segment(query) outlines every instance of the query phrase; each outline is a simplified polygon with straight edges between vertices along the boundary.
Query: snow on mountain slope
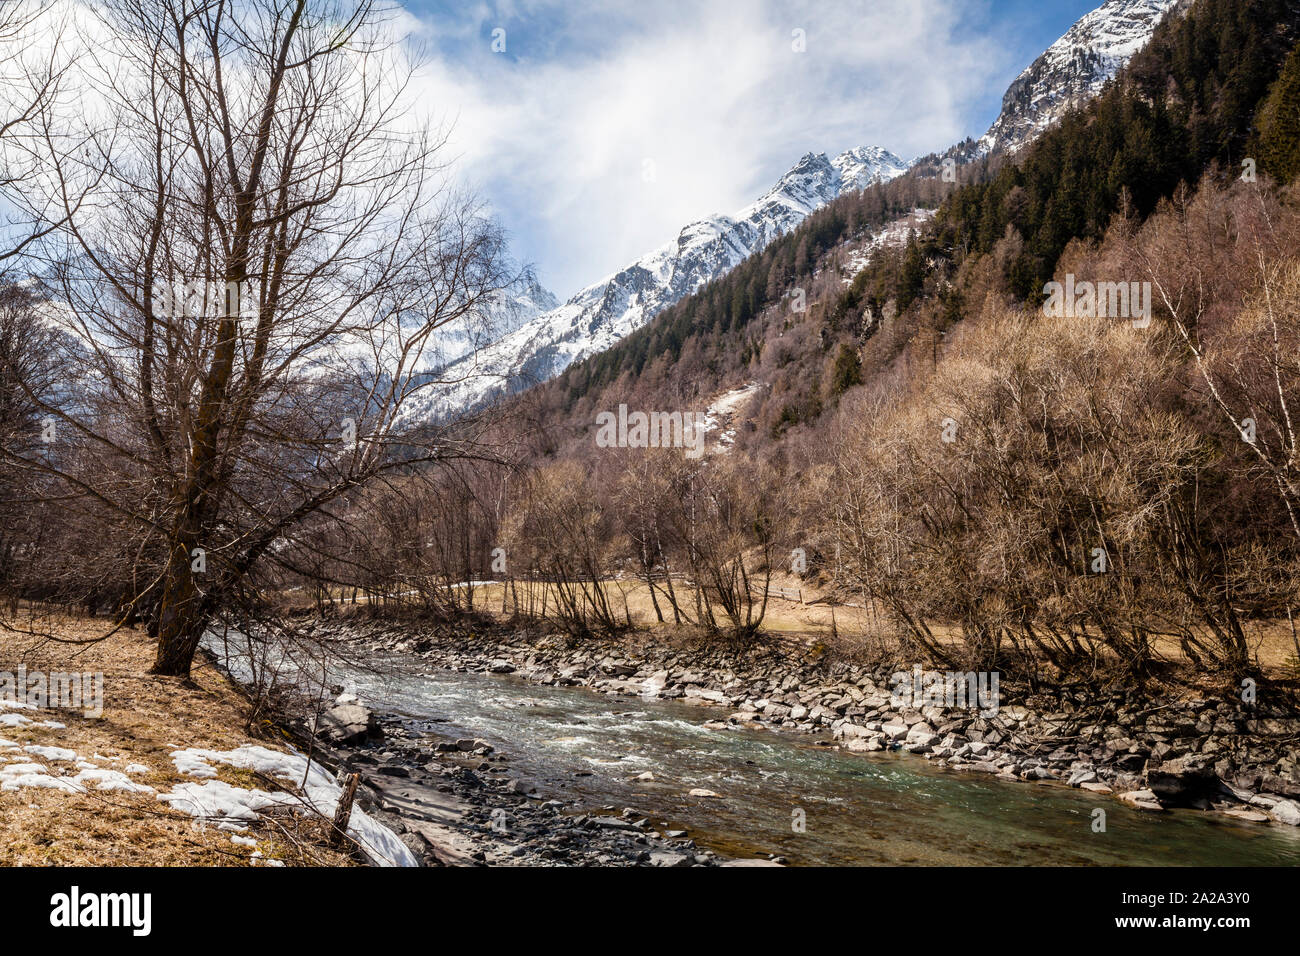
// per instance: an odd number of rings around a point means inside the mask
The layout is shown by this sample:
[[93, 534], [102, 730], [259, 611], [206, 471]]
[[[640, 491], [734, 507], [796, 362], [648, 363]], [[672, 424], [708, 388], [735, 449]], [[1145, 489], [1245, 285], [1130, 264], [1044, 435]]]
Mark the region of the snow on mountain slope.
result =
[[760, 382], [750, 382], [743, 386], [728, 391], [715, 398], [706, 409], [703, 427], [709, 444], [705, 446], [709, 452], [726, 454], [734, 445], [741, 412], [747, 407], [754, 396], [768, 386]]
[[848, 286], [860, 271], [868, 264], [875, 253], [884, 247], [905, 245], [913, 232], [920, 232], [926, 223], [934, 217], [936, 209], [914, 208], [909, 215], [894, 220], [878, 231], [853, 244], [843, 246], [843, 257], [839, 266], [843, 283]]
[[436, 366], [446, 366], [514, 331], [543, 313], [557, 308], [560, 304], [554, 294], [539, 284], [532, 275], [523, 275], [508, 287], [500, 291], [478, 316], [463, 319], [439, 328], [437, 337], [436, 354], [430, 359]]
[[[434, 376], [445, 383], [425, 393], [424, 403], [414, 414], [431, 418], [480, 407], [498, 398], [554, 376], [573, 362], [608, 348], [666, 308], [727, 271], [840, 194], [899, 176], [911, 165], [880, 147], [857, 147], [831, 159], [824, 154], [806, 154], [766, 195], [732, 216], [715, 216], [687, 225], [675, 239], [626, 267], [489, 343], [470, 342], [470, 354], [443, 366]], [[1069, 110], [1093, 97], [1145, 45], [1159, 22], [1180, 0], [1108, 0], [1073, 25], [1011, 84], [1004, 97], [1001, 115], [978, 142], [967, 141], [961, 162], [994, 152], [1015, 153]]]
[[481, 406], [501, 396], [553, 377], [573, 362], [606, 349], [650, 320], [654, 315], [718, 277], [841, 194], [902, 175], [907, 163], [881, 147], [859, 147], [830, 159], [824, 154], [806, 154], [762, 197], [732, 216], [718, 215], [689, 224], [675, 238], [620, 271], [578, 292], [565, 304], [540, 315], [506, 335], [441, 370], [437, 377], [447, 384], [428, 391], [424, 406], [412, 414], [434, 417]]
[[1092, 99], [1149, 40], [1156, 26], [1179, 0], [1109, 0], [1077, 21], [1062, 38], [1053, 44], [1014, 81], [1004, 95], [1002, 113], [977, 144], [980, 156], [995, 152], [1014, 153], [1055, 122], [1069, 109]]

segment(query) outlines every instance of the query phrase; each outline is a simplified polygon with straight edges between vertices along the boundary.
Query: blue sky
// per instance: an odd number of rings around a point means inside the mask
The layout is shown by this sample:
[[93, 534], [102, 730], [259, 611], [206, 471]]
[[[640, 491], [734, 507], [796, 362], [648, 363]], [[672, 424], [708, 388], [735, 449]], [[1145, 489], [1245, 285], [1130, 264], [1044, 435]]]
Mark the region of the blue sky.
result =
[[510, 234], [515, 255], [535, 266], [539, 280], [562, 299], [675, 236], [682, 225], [714, 212], [732, 213], [759, 195], [802, 155], [877, 143], [907, 159], [983, 132], [996, 116], [1006, 87], [1024, 67], [1099, 0], [645, 0], [403, 0], [412, 34], [426, 53], [419, 79], [421, 106], [450, 124], [456, 176], [478, 190]]

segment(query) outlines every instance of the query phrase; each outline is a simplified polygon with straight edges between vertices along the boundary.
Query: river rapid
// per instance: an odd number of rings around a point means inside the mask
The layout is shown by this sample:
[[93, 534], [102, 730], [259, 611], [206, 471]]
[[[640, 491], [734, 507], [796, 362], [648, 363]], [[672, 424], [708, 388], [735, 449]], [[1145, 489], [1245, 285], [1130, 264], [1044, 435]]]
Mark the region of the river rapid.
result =
[[[1150, 814], [1110, 799], [1056, 785], [1017, 783], [939, 768], [906, 751], [859, 755], [836, 749], [826, 737], [716, 724], [725, 711], [669, 701], [599, 693], [583, 688], [539, 685], [511, 675], [460, 672], [431, 668], [428, 662], [388, 652], [366, 669], [341, 668], [333, 678], [374, 710], [397, 716], [411, 731], [441, 738], [477, 737], [509, 757], [512, 774], [531, 783], [541, 798], [561, 800], [576, 811], [635, 808], [661, 828], [686, 830], [698, 845], [732, 857], [776, 856], [798, 865], [1300, 865], [1300, 829], [1244, 822], [1217, 814], [1182, 809]], [[691, 789], [712, 791], [717, 797], [689, 796]], [[1103, 831], [1095, 811], [1105, 811]]]

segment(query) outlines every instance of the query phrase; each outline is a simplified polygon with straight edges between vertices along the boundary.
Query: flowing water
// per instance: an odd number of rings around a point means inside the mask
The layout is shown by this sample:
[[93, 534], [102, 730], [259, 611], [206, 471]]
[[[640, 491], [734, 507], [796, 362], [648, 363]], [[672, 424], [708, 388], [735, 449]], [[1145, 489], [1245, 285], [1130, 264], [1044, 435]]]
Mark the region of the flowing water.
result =
[[[852, 754], [817, 745], [814, 736], [751, 729], [713, 730], [702, 726], [727, 712], [666, 701], [607, 696], [584, 689], [539, 686], [515, 677], [430, 670], [425, 665], [394, 658], [382, 674], [348, 670], [338, 678], [372, 708], [405, 716], [411, 726], [449, 737], [477, 736], [490, 742], [508, 757], [512, 774], [536, 785], [539, 794], [588, 808], [635, 807], [660, 827], [685, 829], [702, 846], [733, 856], [777, 854], [793, 864], [850, 865], [895, 864], [1162, 865], [1300, 865], [1300, 828], [1254, 824], [1190, 810], [1153, 814], [1132, 810], [1114, 800], [1056, 786], [999, 781], [982, 774], [945, 771], [909, 753]], [[1105, 810], [1105, 833], [1093, 832], [1093, 810]], [[716, 791], [720, 798], [687, 797], [692, 787]], [[654, 782], [635, 781], [634, 776], [651, 770]], [[801, 810], [804, 832], [795, 832]]]

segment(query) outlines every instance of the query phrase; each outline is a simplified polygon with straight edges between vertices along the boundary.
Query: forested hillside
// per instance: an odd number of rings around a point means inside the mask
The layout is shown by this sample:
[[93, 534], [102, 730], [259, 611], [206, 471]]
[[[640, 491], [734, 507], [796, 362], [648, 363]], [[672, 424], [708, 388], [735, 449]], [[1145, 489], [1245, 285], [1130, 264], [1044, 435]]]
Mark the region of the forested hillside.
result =
[[[1300, 4], [1278, 0], [1201, 0], [1175, 11], [1112, 86], [1015, 157], [964, 167], [955, 185], [922, 170], [830, 205], [793, 232], [616, 346], [523, 398], [534, 419], [540, 480], [510, 512], [516, 550], [538, 571], [593, 583], [618, 568], [636, 572], [676, 619], [752, 632], [763, 618], [745, 598], [795, 548], [809, 555], [806, 575], [882, 610], [882, 625], [934, 658], [1001, 666], [1035, 659], [1076, 675], [1109, 658], [1130, 678], [1143, 681], [1168, 643], [1209, 672], [1250, 672], [1255, 628], [1291, 613], [1300, 595], [1295, 441], [1289, 417], [1300, 380], [1290, 344], [1300, 332], [1300, 240], [1291, 159], [1300, 148], [1292, 115]], [[699, 464], [668, 451], [603, 450], [592, 440], [599, 411], [615, 408], [705, 409], [720, 393], [749, 383], [734, 432]], [[1153, 304], [1147, 317], [1044, 314], [1045, 283], [1067, 275], [1079, 281], [1143, 286]], [[685, 567], [691, 580], [713, 580], [703, 606], [681, 607], [668, 569]], [[859, 259], [865, 237], [926, 206], [905, 242], [879, 244]], [[616, 604], [601, 596], [586, 626], [622, 627]], [[960, 632], [960, 653], [939, 633]], [[577, 539], [555, 530], [585, 527]]]
[[[355, 382], [330, 404], [316, 379], [293, 406], [302, 423], [292, 467], [322, 469], [332, 481], [316, 492], [224, 518], [202, 536], [229, 571], [209, 594], [236, 626], [259, 625], [270, 595], [298, 595], [325, 606], [342, 594], [452, 615], [476, 608], [477, 581], [501, 582], [499, 613], [554, 621], [575, 637], [636, 627], [624, 587], [636, 581], [654, 621], [748, 640], [763, 631], [770, 581], [790, 575], [872, 615], [861, 639], [877, 651], [998, 667], [1145, 682], [1173, 656], [1219, 677], [1257, 671], [1257, 634], [1285, 626], [1300, 605], [1300, 453], [1291, 418], [1300, 397], [1300, 223], [1294, 179], [1300, 146], [1300, 0], [1195, 0], [1170, 11], [1149, 44], [1101, 95], [1013, 154], [984, 157], [945, 176], [942, 156], [888, 182], [842, 196], [616, 345], [487, 414], [434, 430], [393, 415], [380, 433], [345, 415]], [[168, 556], [120, 534], [95, 499], [79, 511], [61, 508], [53, 478], [2, 543], [13, 598], [76, 601], [159, 626], [157, 595], [141, 594], [127, 551], [190, 568], [198, 538]], [[1050, 315], [1044, 297], [1050, 280], [1111, 290], [1077, 311]], [[352, 422], [351, 448], [364, 473], [331, 456], [339, 421]], [[214, 470], [214, 480], [262, 482], [261, 459]], [[628, 411], [679, 431], [628, 440]], [[33, 302], [16, 294], [6, 301], [6, 320], [30, 332]], [[119, 487], [164, 488], [134, 457]], [[34, 547], [40, 535], [75, 537], [79, 550]], [[89, 482], [109, 473], [93, 458], [70, 458]], [[1119, 289], [1142, 314], [1106, 313]], [[41, 344], [30, 336], [23, 354], [43, 369]], [[709, 409], [708, 435], [688, 428]], [[272, 415], [265, 434], [280, 437], [285, 426]], [[104, 500], [128, 512], [116, 487]]]
[[[921, 166], [909, 175], [831, 204], [798, 229], [616, 346], [568, 370], [558, 381], [535, 390], [545, 418], [580, 430], [595, 410], [631, 396], [645, 404], [697, 401], [750, 378], [773, 385], [758, 416], [767, 435], [774, 436], [792, 424], [816, 420], [834, 402], [845, 383], [879, 374], [906, 349], [934, 352], [950, 327], [994, 290], [1010, 301], [1036, 305], [1071, 240], [1099, 240], [1117, 213], [1139, 223], [1182, 184], [1195, 184], [1211, 168], [1222, 182], [1250, 168], [1284, 183], [1293, 177], [1300, 141], [1295, 119], [1298, 4], [1291, 0], [1200, 0], [1175, 10], [1115, 83], [1087, 108], [1071, 113], [1011, 162], [979, 162], [960, 169], [961, 188], [942, 183], [939, 164]], [[902, 248], [884, 249], [843, 289], [834, 256], [847, 240], [877, 229], [914, 207], [941, 204], [932, 224]], [[810, 306], [803, 314], [792, 310], [787, 296], [800, 287]], [[857, 354], [863, 372], [845, 371], [855, 360], [840, 355], [842, 345]]]

